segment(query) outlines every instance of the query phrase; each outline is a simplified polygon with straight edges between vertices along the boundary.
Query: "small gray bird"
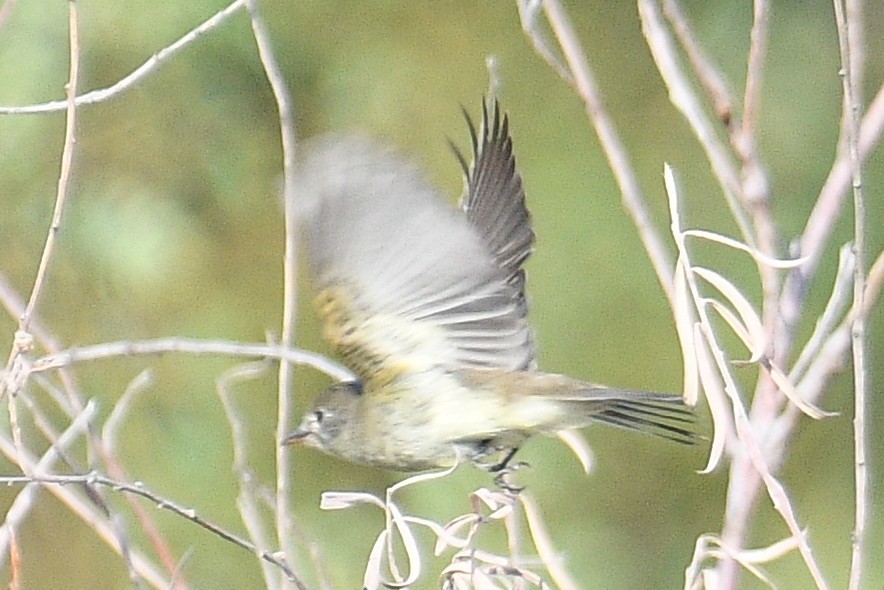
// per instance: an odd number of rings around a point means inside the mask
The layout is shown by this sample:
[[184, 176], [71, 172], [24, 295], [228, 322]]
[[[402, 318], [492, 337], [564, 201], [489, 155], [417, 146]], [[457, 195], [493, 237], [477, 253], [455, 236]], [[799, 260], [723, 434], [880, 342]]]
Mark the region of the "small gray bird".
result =
[[358, 377], [358, 381], [337, 383], [320, 395], [299, 426], [283, 442], [305, 444], [358, 463], [402, 471], [417, 471], [448, 466], [465, 459], [491, 470], [501, 469], [525, 440], [535, 434], [552, 434], [598, 422], [635, 430], [684, 443], [692, 442], [693, 414], [680, 397], [604, 386], [537, 371], [535, 346], [528, 320], [523, 264], [533, 250], [534, 237], [521, 180], [515, 165], [507, 121], [496, 102], [484, 108], [479, 132], [465, 112], [472, 140], [473, 159], [471, 164], [455, 149], [467, 180], [460, 212], [450, 206], [413, 166], [378, 143], [355, 137], [327, 137], [312, 143], [300, 167], [298, 187], [301, 227], [320, 289], [317, 302], [326, 338]]

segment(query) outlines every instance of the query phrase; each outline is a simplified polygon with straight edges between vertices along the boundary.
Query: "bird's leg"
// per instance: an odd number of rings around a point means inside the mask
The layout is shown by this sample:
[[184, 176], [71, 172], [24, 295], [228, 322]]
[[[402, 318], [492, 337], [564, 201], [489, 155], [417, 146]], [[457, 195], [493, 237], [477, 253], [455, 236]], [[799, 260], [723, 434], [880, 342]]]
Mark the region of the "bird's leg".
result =
[[[510, 464], [510, 461], [518, 450], [518, 447], [500, 447], [492, 445], [492, 440], [483, 440], [470, 447], [471, 461], [475, 466], [484, 471], [491, 473], [497, 473], [503, 471], [513, 471], [529, 465], [527, 463], [521, 462]], [[501, 461], [492, 463], [488, 460], [505, 452]]]
[[497, 463], [486, 467], [488, 472], [495, 473], [506, 471], [514, 471], [526, 465], [525, 463], [520, 462], [512, 466], [508, 466], [510, 461], [518, 450], [518, 446], [513, 448], [509, 449], [503, 459]]
[[501, 461], [493, 464], [481, 463], [476, 463], [481, 469], [494, 474], [494, 481], [497, 486], [504, 491], [515, 495], [523, 490], [524, 486], [516, 486], [508, 481], [508, 476], [518, 470], [530, 466], [525, 462], [510, 463], [512, 459], [518, 450], [518, 447], [514, 447], [507, 450]]

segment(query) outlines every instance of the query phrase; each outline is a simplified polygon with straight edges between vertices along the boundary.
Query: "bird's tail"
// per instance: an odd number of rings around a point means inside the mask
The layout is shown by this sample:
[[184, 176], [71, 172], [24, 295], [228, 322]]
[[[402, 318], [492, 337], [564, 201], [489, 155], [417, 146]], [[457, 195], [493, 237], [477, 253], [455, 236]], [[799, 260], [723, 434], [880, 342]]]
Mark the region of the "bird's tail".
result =
[[692, 444], [696, 442], [695, 423], [695, 412], [678, 396], [636, 391], [631, 390], [605, 389], [609, 403], [594, 411], [591, 416], [592, 420], [617, 427], [640, 432], [684, 444]]
[[512, 371], [485, 369], [464, 369], [458, 372], [458, 380], [471, 389], [508, 395], [509, 418], [503, 420], [505, 426], [499, 430], [554, 433], [564, 429], [584, 427], [596, 421], [621, 428], [640, 432], [686, 444], [693, 444], [698, 437], [694, 432], [695, 414], [680, 396], [608, 387], [585, 382], [563, 375], [530, 371]]

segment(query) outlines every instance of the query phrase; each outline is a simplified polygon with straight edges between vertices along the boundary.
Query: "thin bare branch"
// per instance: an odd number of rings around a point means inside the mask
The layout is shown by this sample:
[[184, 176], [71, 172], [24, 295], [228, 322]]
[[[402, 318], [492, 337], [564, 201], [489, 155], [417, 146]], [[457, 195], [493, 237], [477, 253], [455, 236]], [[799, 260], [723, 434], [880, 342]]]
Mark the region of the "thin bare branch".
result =
[[[106, 516], [93, 501], [80, 490], [62, 486], [53, 486], [48, 490], [54, 495], [74, 514], [86, 523], [104, 543], [114, 551], [119, 553], [121, 549], [119, 545], [117, 532], [111, 523], [107, 523]], [[131, 550], [131, 561], [141, 577], [154, 588], [161, 589], [169, 589], [169, 584], [162, 572], [146, 557], [141, 552]], [[0, 451], [11, 460], [25, 464], [32, 473], [38, 469], [38, 460], [27, 450], [21, 455], [6, 438], [0, 436]], [[26, 476], [21, 476], [22, 481], [26, 484], [35, 480]], [[55, 451], [51, 447], [43, 457], [54, 455]], [[83, 427], [82, 422], [77, 422], [77, 427]], [[72, 428], [73, 424], [67, 428], [69, 432]]]
[[685, 73], [680, 66], [675, 45], [666, 27], [658, 6], [655, 0], [639, 0], [639, 11], [644, 35], [669, 94], [670, 101], [683, 115], [693, 131], [710, 164], [741, 233], [743, 241], [753, 248], [757, 247], [755, 238], [738, 199], [742, 191], [738, 173], [732, 157], [716, 132]]
[[731, 127], [734, 117], [734, 100], [722, 74], [704, 52], [682, 10], [678, 0], [663, 0], [663, 14], [669, 22], [675, 35], [691, 64], [693, 70], [712, 103], [716, 116], [727, 128]]
[[[240, 9], [246, 5], [246, 0], [236, 0], [227, 7], [213, 16], [197, 27], [191, 30], [177, 41], [156, 53], [137, 69], [110, 87], [89, 92], [76, 98], [74, 104], [78, 107], [96, 104], [112, 99], [133, 88], [166, 63], [186, 47], [202, 36], [218, 27], [225, 22]], [[52, 101], [47, 103], [23, 106], [0, 106], [0, 115], [10, 115], [41, 114], [61, 111], [67, 108], [67, 101]]]
[[[730, 137], [733, 148], [741, 163], [741, 189], [740, 196], [753, 221], [757, 246], [762, 253], [774, 257], [778, 255], [779, 236], [772, 214], [771, 206], [770, 183], [758, 149], [757, 127], [760, 116], [764, 66], [767, 54], [770, 14], [770, 0], [756, 0], [753, 4], [753, 22], [750, 36], [741, 125], [731, 129]], [[758, 265], [758, 271], [762, 289], [762, 321], [772, 335], [779, 326], [777, 304], [781, 283], [780, 274], [766, 265]], [[775, 362], [785, 363], [785, 352], [772, 348]], [[771, 391], [762, 382], [760, 386], [766, 391]]]
[[[768, 44], [770, 8], [769, 0], [756, 0], [753, 4], [753, 21], [748, 54], [746, 83], [743, 104], [743, 114], [741, 122], [742, 130], [745, 137], [754, 139], [760, 114], [761, 91], [763, 87], [763, 80], [764, 62], [767, 56], [767, 48]], [[757, 153], [753, 152], [750, 157], [757, 162]]]
[[[47, 380], [29, 372], [30, 363], [23, 354], [16, 362], [19, 378], [22, 382], [31, 379], [46, 391], [64, 413], [72, 420], [83, 411], [87, 404], [77, 386], [75, 376], [69, 367], [58, 367], [58, 376], [62, 384], [63, 392]], [[176, 561], [168, 544], [162, 537], [151, 515], [131, 498], [127, 497], [141, 528], [153, 544], [155, 550], [170, 571], [174, 569]], [[110, 474], [117, 479], [124, 479], [124, 472], [113, 452], [89, 422], [89, 444], [103, 462]], [[25, 302], [13, 288], [0, 275], [0, 299], [14, 317], [23, 313]], [[39, 318], [34, 318], [31, 324], [31, 332], [38, 342], [48, 351], [55, 352], [62, 350], [62, 346], [53, 334], [39, 323]], [[120, 519], [117, 515], [111, 514], [118, 536], [125, 534], [123, 528], [115, 525]], [[0, 542], [0, 561], [6, 553]], [[34, 413], [34, 419], [39, 420], [39, 415]], [[107, 506], [107, 510], [113, 511], [113, 507]]]
[[[246, 443], [249, 439], [247, 430], [234, 403], [230, 388], [236, 381], [243, 381], [256, 378], [268, 369], [266, 361], [259, 361], [235, 367], [227, 371], [217, 379], [217, 391], [230, 426], [233, 449], [233, 469], [237, 477], [239, 488], [237, 503], [241, 518], [251, 539], [259, 553], [269, 552], [272, 537], [262, 519], [255, 489], [258, 485], [254, 471], [249, 467], [250, 461]], [[268, 590], [273, 590], [280, 586], [276, 582], [275, 571], [268, 562], [260, 561], [264, 582]]]
[[[252, 29], [263, 68], [274, 95], [279, 117], [283, 159], [285, 228], [285, 247], [283, 261], [283, 321], [281, 335], [281, 345], [288, 348], [294, 344], [297, 307], [297, 244], [294, 195], [295, 185], [295, 162], [297, 142], [295, 128], [293, 101], [275, 56], [267, 27], [258, 9], [259, 0], [247, 0], [247, 6], [251, 20]], [[295, 555], [292, 489], [291, 447], [287, 445], [276, 445], [276, 520], [278, 541], [290, 564]], [[282, 440], [293, 426], [293, 398], [292, 394], [293, 366], [287, 362], [279, 366], [278, 385], [277, 440]]]
[[4, 476], [0, 476], [0, 484], [11, 485], [26, 485], [34, 483], [43, 485], [66, 486], [74, 484], [107, 486], [113, 490], [142, 497], [154, 503], [157, 508], [169, 511], [203, 528], [225, 540], [252, 553], [258, 554], [260, 558], [280, 568], [293, 583], [301, 590], [308, 590], [305, 584], [274, 554], [266, 552], [259, 552], [252, 543], [198, 515], [193, 508], [188, 508], [152, 492], [139, 483], [132, 484], [111, 479], [95, 472], [79, 475]]
[[851, 283], [854, 272], [855, 262], [852, 252], [852, 245], [848, 244], [842, 247], [839, 253], [839, 263], [830, 297], [823, 312], [817, 321], [814, 330], [791, 369], [789, 375], [791, 381], [796, 382], [802, 379], [809, 365], [816, 359], [823, 344], [844, 316], [851, 297]]
[[[841, 150], [833, 165], [808, 218], [800, 238], [799, 253], [806, 261], [788, 277], [780, 301], [784, 322], [788, 325], [796, 324], [803, 308], [804, 295], [816, 271], [835, 224], [839, 220], [844, 198], [851, 183], [851, 166], [848, 150]], [[884, 134], [884, 85], [882, 83], [862, 120], [859, 133], [859, 154], [863, 163], [879, 144]]]
[[573, 87], [575, 83], [574, 78], [569, 70], [561, 61], [554, 50], [549, 44], [544, 33], [541, 29], [542, 25], [538, 17], [541, 13], [542, 0], [516, 0], [520, 20], [523, 31], [531, 42], [535, 51], [566, 84]]
[[[52, 445], [36, 463], [25, 461], [29, 470], [35, 473], [45, 473], [51, 470], [54, 464], [65, 455], [70, 447], [83, 435], [88, 423], [95, 416], [96, 404], [90, 403], [71, 423], [61, 435], [55, 438]], [[39, 490], [37, 485], [28, 485], [18, 494], [5, 515], [5, 520], [0, 529], [0, 546], [6, 547], [11, 540], [11, 536], [13, 532], [30, 512]], [[7, 453], [7, 457], [14, 460], [13, 456]], [[11, 446], [6, 441], [7, 449]], [[0, 553], [4, 558], [6, 552]]]
[[110, 342], [89, 346], [72, 348], [36, 359], [28, 368], [29, 373], [40, 372], [84, 362], [123, 356], [152, 355], [172, 352], [199, 355], [226, 355], [236, 357], [248, 357], [269, 358], [312, 367], [338, 380], [354, 379], [352, 373], [342, 366], [319, 354], [299, 349], [290, 349], [278, 345], [255, 343], [238, 343], [229, 341], [170, 337], [151, 340]]
[[[632, 218], [663, 290], [668, 300], [673, 302], [673, 259], [651, 217], [646, 205], [646, 200], [628, 154], [607, 111], [593, 73], [576, 32], [564, 8], [558, 0], [544, 0], [542, 4], [546, 17], [561, 48], [574, 81], [573, 87], [585, 105], [587, 115], [595, 130], [621, 192], [622, 203]], [[523, 24], [525, 31], [533, 30]]]
[[[61, 226], [61, 220], [69, 190], [76, 141], [77, 115], [75, 100], [79, 78], [80, 56], [80, 47], [78, 30], [77, 3], [71, 0], [68, 4], [69, 12], [69, 75], [66, 87], [67, 99], [66, 104], [66, 125], [55, 204], [52, 217], [30, 296], [24, 310], [19, 318], [19, 327], [6, 366], [6, 374], [9, 375], [15, 367], [19, 356], [28, 350], [33, 343], [29, 335], [29, 326], [40, 299]], [[0, 398], [11, 385], [11, 394], [15, 394], [19, 384], [2, 379], [0, 383]], [[14, 404], [9, 408], [14, 412]]]
[[132, 409], [133, 404], [138, 395], [149, 387], [154, 379], [150, 369], [146, 369], [132, 379], [112, 409], [104, 423], [101, 433], [101, 438], [107, 451], [113, 455], [116, 451], [119, 434]]
[[852, 72], [853, 63], [850, 27], [861, 24], [848, 21], [843, 0], [834, 0], [834, 5], [839, 42], [845, 111], [845, 136], [850, 164], [854, 202], [854, 231], [853, 252], [855, 260], [854, 271], [854, 309], [858, 310], [852, 320], [851, 328], [854, 382], [854, 428], [855, 518], [852, 540], [851, 566], [848, 586], [850, 590], [858, 590], [861, 585], [867, 548], [866, 532], [870, 502], [869, 475], [866, 460], [868, 442], [866, 430], [867, 381], [866, 348], [866, 319], [864, 299], [866, 286], [865, 261], [866, 206], [863, 184], [862, 162], [859, 147], [859, 134], [862, 107]]

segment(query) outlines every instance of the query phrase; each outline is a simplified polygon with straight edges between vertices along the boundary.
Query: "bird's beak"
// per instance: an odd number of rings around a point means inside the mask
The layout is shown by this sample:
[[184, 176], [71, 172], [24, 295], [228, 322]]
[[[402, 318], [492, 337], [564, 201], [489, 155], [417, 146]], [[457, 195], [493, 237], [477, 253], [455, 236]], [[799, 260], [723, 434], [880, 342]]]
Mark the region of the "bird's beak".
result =
[[281, 441], [280, 445], [290, 445], [299, 444], [303, 442], [305, 438], [309, 436], [311, 432], [307, 430], [299, 428], [295, 430], [288, 435]]

